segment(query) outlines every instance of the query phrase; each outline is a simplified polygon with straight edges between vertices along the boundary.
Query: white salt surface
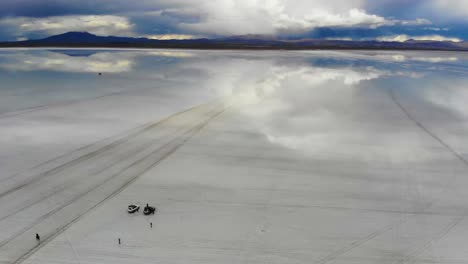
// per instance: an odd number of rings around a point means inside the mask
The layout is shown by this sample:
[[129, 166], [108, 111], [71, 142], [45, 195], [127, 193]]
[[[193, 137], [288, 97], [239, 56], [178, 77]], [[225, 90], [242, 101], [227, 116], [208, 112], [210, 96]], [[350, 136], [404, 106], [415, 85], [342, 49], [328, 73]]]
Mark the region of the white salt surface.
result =
[[[2, 165], [0, 207], [0, 263], [184, 263], [468, 263], [466, 246], [468, 168], [465, 160], [468, 111], [463, 102], [466, 97], [465, 54], [443, 53], [300, 52], [284, 53], [190, 52], [175, 54], [168, 52], [149, 56], [144, 52], [107, 54], [113, 62], [128, 59], [130, 68], [103, 74], [108, 81], [89, 75], [91, 63], [107, 61], [101, 52], [68, 64], [68, 73], [82, 82], [97, 88], [85, 92], [44, 98], [40, 108], [24, 91], [0, 90], [22, 104], [22, 109], [11, 103], [0, 118]], [[39, 70], [13, 64], [14, 58], [32, 56], [31, 60], [66, 58], [64, 54], [24, 52], [20, 54], [7, 54], [10, 65], [5, 72], [31, 78]], [[156, 215], [128, 214], [125, 208], [131, 203], [156, 205]], [[117, 95], [98, 97], [115, 91], [117, 83], [120, 87]], [[33, 238], [36, 232], [43, 236], [40, 244]], [[130, 83], [145, 81], [129, 91]], [[433, 59], [456, 56], [456, 60]], [[154, 60], [165, 67], [154, 66]]]

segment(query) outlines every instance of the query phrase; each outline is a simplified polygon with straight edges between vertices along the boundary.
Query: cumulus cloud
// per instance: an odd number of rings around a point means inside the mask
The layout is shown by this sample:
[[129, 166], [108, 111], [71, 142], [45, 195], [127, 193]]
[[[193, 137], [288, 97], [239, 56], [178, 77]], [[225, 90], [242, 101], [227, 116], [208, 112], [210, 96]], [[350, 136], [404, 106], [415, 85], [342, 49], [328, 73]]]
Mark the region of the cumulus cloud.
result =
[[[409, 32], [400, 29], [404, 27], [412, 28], [426, 26], [427, 30], [438, 31], [437, 34], [445, 35], [447, 30], [436, 25], [429, 27], [432, 23], [429, 18], [438, 17], [431, 13], [420, 11], [417, 15], [408, 20], [388, 12], [383, 12], [384, 8], [375, 9], [369, 4], [370, 0], [306, 0], [157, 0], [144, 0], [133, 2], [125, 0], [104, 0], [97, 2], [89, 0], [50, 0], [44, 0], [54, 9], [53, 16], [44, 16], [42, 11], [37, 16], [24, 14], [20, 17], [0, 18], [0, 34], [8, 35], [11, 40], [23, 37], [35, 37], [73, 31], [87, 31], [101, 35], [147, 36], [156, 39], [186, 39], [201, 36], [219, 36], [253, 34], [298, 34], [309, 33], [316, 28], [354, 28], [375, 29], [385, 26], [390, 27], [395, 26], [396, 31], [385, 32]], [[456, 14], [468, 13], [464, 0], [428, 0], [428, 6]], [[24, 0], [24, 6], [29, 6], [29, 13], [34, 13], [35, 2], [31, 0]], [[396, 4], [392, 1], [383, 1], [379, 6], [391, 5], [406, 8], [401, 4]], [[16, 4], [0, 3], [0, 8], [4, 7], [15, 10]], [[57, 15], [61, 9], [63, 13], [72, 15]], [[76, 15], [92, 13], [100, 15]], [[367, 37], [363, 35], [354, 38]], [[368, 34], [374, 36], [379, 34]]]
[[404, 34], [400, 35], [388, 36], [378, 37], [377, 40], [380, 41], [388, 41], [399, 42], [403, 42], [413, 39], [411, 40], [430, 41], [446, 41], [459, 42], [464, 41], [458, 38], [441, 36], [442, 35], [437, 35], [417, 36], [411, 36]]
[[[184, 1], [185, 11], [187, 6], [191, 6], [191, 15], [197, 16], [198, 20], [180, 23], [179, 26], [184, 30], [206, 34], [229, 35], [252, 34], [272, 34], [309, 31], [321, 27], [353, 27], [376, 28], [383, 26], [402, 25], [406, 26], [429, 25], [431, 21], [421, 18], [410, 20], [388, 19], [382, 16], [370, 13], [365, 9], [367, 1], [363, 0], [350, 0], [346, 1], [336, 0], [323, 1], [317, 0], [300, 1], [296, 0], [224, 0], [212, 1], [203, 0], [199, 1]], [[171, 12], [178, 13], [178, 8], [171, 8]], [[166, 13], [162, 12], [157, 15]]]
[[39, 18], [25, 17], [11, 17], [0, 20], [0, 26], [14, 27], [19, 34], [24, 34], [36, 32], [48, 34], [50, 35], [63, 33], [71, 31], [85, 31], [96, 34], [103, 35], [133, 35], [133, 29], [134, 25], [130, 22], [128, 18], [122, 16], [108, 15], [86, 15], [80, 16], [75, 15], [73, 16], [59, 16]]
[[337, 27], [341, 26], [350, 27], [354, 26], [373, 27], [378, 27], [390, 23], [383, 17], [368, 13], [362, 8], [364, 1], [346, 1], [346, 2], [334, 0], [328, 1], [320, 1], [316, 0], [308, 1], [280, 0], [241, 0], [237, 1], [222, 0], [218, 1], [203, 1], [198, 7], [200, 17], [200, 21], [187, 23], [182, 23], [181, 27], [188, 30], [203, 33], [224, 35], [241, 34], [271, 34], [280, 33], [286, 31], [305, 31], [320, 27]]
[[176, 40], [195, 39], [200, 37], [198, 36], [186, 34], [159, 34], [155, 35], [146, 35], [142, 36], [150, 39], [161, 40]]
[[408, 25], [408, 26], [410, 25], [414, 26], [415, 25], [430, 25], [433, 23], [430, 20], [421, 18], [418, 18], [414, 20], [395, 20], [395, 24]]
[[449, 28], [432, 27], [426, 27], [423, 29], [427, 30], [434, 31], [449, 31]]

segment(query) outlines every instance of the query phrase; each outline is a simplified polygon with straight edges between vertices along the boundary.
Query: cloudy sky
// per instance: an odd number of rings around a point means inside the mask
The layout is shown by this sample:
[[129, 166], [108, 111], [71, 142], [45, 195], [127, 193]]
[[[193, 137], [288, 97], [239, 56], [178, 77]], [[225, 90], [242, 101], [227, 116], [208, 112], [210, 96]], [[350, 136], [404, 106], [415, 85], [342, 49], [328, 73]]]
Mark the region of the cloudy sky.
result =
[[251, 34], [263, 34], [289, 38], [317, 38], [362, 40], [369, 39], [403, 41], [410, 39], [450, 40], [455, 41], [468, 40], [468, 0], [279, 0], [101, 0], [17, 0], [13, 1], [0, 1], [0, 41], [31, 39], [73, 31], [86, 31], [101, 35], [134, 36], [158, 39], [182, 39], [204, 37], [216, 37]]

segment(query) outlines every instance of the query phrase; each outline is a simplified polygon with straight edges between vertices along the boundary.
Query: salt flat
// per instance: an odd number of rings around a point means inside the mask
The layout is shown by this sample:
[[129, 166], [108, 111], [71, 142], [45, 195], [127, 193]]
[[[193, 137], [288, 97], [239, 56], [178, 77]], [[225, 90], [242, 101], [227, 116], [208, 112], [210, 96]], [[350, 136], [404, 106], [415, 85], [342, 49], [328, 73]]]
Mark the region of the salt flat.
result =
[[[13, 88], [1, 88], [2, 112], [0, 118], [1, 136], [0, 263], [435, 263], [464, 263], [468, 261], [466, 250], [467, 178], [466, 145], [468, 110], [466, 106], [466, 55], [460, 53], [426, 52], [242, 52], [108, 51], [2, 51], [0, 55], [1, 78]], [[130, 215], [125, 211], [129, 203], [154, 204], [158, 210], [154, 216]], [[36, 231], [43, 236], [40, 244], [34, 238]]]

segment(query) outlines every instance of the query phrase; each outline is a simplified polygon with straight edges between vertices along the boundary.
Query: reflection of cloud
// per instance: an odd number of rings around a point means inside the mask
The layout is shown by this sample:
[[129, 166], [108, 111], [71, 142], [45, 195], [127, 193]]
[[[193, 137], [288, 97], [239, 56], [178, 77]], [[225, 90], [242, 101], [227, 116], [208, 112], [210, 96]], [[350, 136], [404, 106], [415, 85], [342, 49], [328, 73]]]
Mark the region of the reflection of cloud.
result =
[[407, 40], [427, 41], [444, 41], [461, 42], [462, 40], [458, 38], [448, 37], [443, 36], [439, 35], [416, 36], [411, 36], [402, 34], [403, 35], [386, 36], [377, 38], [378, 41], [402, 42], [409, 41]]
[[465, 89], [466, 85], [465, 79], [461, 82], [459, 81], [451, 80], [450, 85], [445, 85], [443, 89], [427, 89], [424, 94], [426, 100], [434, 104], [454, 112], [458, 115], [468, 119], [468, 104], [466, 103], [468, 100], [468, 91]]
[[74, 57], [56, 53], [38, 54], [22, 53], [20, 54], [11, 54], [12, 56], [7, 57], [7, 61], [0, 64], [0, 67], [10, 70], [25, 71], [29, 71], [42, 70], [64, 72], [95, 72], [114, 73], [130, 71], [134, 63], [131, 57], [121, 54], [117, 55], [113, 53], [97, 53], [87, 57]]
[[88, 56], [69, 56], [64, 52], [39, 52], [33, 53], [29, 52], [7, 53], [0, 54], [0, 67], [8, 70], [23, 71], [32, 71], [43, 70], [59, 72], [66, 72], [113, 73], [130, 72], [134, 67], [138, 57], [147, 56], [185, 58], [191, 57], [194, 54], [185, 52], [169, 50], [159, 50], [155, 51], [132, 51], [110, 52], [108, 51], [92, 53]]
[[189, 66], [206, 73], [202, 84], [224, 95], [231, 95], [241, 103], [240, 110], [251, 122], [271, 143], [312, 155], [326, 158], [327, 155], [340, 156], [339, 158], [365, 161], [378, 159], [396, 162], [410, 162], [433, 158], [429, 152], [425, 155], [413, 155], [407, 148], [422, 146], [424, 137], [415, 132], [414, 124], [405, 120], [390, 98], [386, 90], [381, 88], [381, 80], [404, 77], [411, 79], [417, 75], [408, 70], [391, 70], [387, 67], [383, 70], [376, 67], [372, 61], [362, 62], [357, 66], [335, 62], [319, 63], [315, 66], [298, 58], [292, 59], [246, 58], [226, 59], [220, 58], [204, 61], [197, 61], [196, 65]]
[[373, 67], [363, 67], [359, 68], [353, 67], [314, 67], [308, 64], [294, 65], [279, 65], [273, 61], [269, 60], [237, 59], [233, 59], [228, 61], [222, 60], [215, 60], [208, 62], [198, 64], [196, 68], [201, 68], [212, 76], [207, 81], [218, 93], [236, 97], [245, 104], [255, 104], [267, 97], [281, 92], [286, 83], [292, 82], [295, 85], [304, 85], [304, 89], [309, 89], [329, 83], [340, 83], [342, 88], [354, 86], [362, 82], [393, 75], [403, 76], [413, 76], [414, 73], [397, 71], [393, 72], [377, 69]]
[[[259, 128], [271, 142], [289, 148], [294, 149], [315, 155], [334, 152], [343, 155], [343, 157], [369, 160], [379, 155], [391, 155], [393, 159], [407, 159], [402, 157], [409, 141], [412, 140], [410, 136], [401, 142], [396, 142], [392, 136], [387, 136], [397, 131], [383, 131], [378, 127], [372, 127], [372, 121], [379, 120], [377, 124], [389, 117], [384, 114], [379, 116], [372, 93], [367, 94], [361, 90], [361, 84], [373, 80], [392, 75], [392, 73], [371, 68], [352, 69], [348, 68], [339, 69], [318, 67], [290, 74], [280, 81], [276, 89], [270, 91], [267, 98], [260, 104], [254, 104], [245, 109], [244, 113], [255, 121]], [[371, 146], [365, 147], [371, 137], [376, 138], [380, 143], [374, 147], [377, 149], [381, 148], [381, 144], [385, 145], [386, 153], [376, 153]], [[368, 124], [367, 128], [362, 124]]]
[[458, 58], [454, 57], [417, 57], [412, 59], [415, 61], [428, 62], [434, 63], [447, 62], [453, 62], [458, 61]]
[[[22, 70], [92, 71], [97, 70], [129, 71], [143, 58], [150, 56], [165, 56], [186, 58], [196, 55], [196, 59], [182, 59], [167, 70], [154, 71], [152, 67], [159, 67], [158, 63], [145, 64], [145, 82], [156, 77], [178, 85], [176, 90], [193, 86], [199, 91], [210, 91], [222, 96], [233, 96], [240, 104], [239, 111], [273, 144], [321, 157], [331, 156], [359, 161], [380, 159], [392, 162], [407, 162], [431, 159], [436, 152], [428, 151], [410, 151], [427, 144], [427, 139], [412, 122], [407, 120], [389, 96], [386, 87], [395, 87], [396, 93], [402, 91], [406, 92], [420, 88], [412, 110], [423, 101], [429, 105], [427, 113], [432, 119], [437, 110], [430, 108], [436, 105], [467, 114], [465, 93], [458, 95], [445, 87], [453, 84], [433, 84], [444, 88], [436, 93], [429, 93], [430, 82], [423, 83], [427, 76], [421, 74], [421, 65], [430, 65], [445, 59], [451, 61], [458, 60], [444, 55], [453, 53], [437, 53], [432, 57], [424, 57], [428, 53], [418, 52], [286, 52], [273, 52], [199, 51], [151, 50], [90, 53], [89, 57], [74, 57], [48, 52], [20, 52], [7, 56], [8, 52], [0, 53], [0, 67]], [[443, 96], [448, 91], [457, 98]], [[117, 68], [118, 61], [128, 61]], [[408, 63], [390, 63], [395, 61], [405, 61]], [[399, 96], [406, 100], [412, 96]], [[438, 124], [443, 121], [434, 121]]]
[[156, 50], [152, 51], [148, 51], [147, 54], [154, 56], [168, 57], [181, 58], [186, 58], [193, 57], [196, 55], [193, 53], [180, 51], [170, 50]]
[[394, 61], [399, 62], [415, 61], [424, 62], [435, 63], [450, 62], [454, 62], [458, 61], [458, 58], [453, 56], [449, 57], [433, 56], [416, 56], [412, 55], [396, 54], [387, 54], [385, 55], [375, 55], [379, 58], [386, 60]]

